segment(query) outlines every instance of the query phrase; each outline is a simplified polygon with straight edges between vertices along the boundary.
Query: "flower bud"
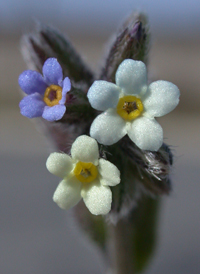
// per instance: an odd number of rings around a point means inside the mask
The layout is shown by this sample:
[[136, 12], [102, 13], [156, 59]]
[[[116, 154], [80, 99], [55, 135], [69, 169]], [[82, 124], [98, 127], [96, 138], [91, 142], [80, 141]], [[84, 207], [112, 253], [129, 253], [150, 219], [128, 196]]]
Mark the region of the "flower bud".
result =
[[47, 58], [52, 57], [56, 57], [63, 70], [64, 77], [69, 77], [74, 83], [81, 82], [86, 83], [88, 87], [93, 81], [93, 74], [89, 69], [84, 63], [82, 59], [71, 44], [63, 35], [53, 28], [48, 26], [39, 25], [34, 32], [24, 36], [22, 40], [22, 53], [30, 69], [35, 69], [41, 72], [43, 64]]
[[100, 78], [111, 82], [115, 82], [115, 74], [118, 67], [121, 62], [125, 59], [131, 59], [143, 61], [145, 63], [147, 62], [147, 58], [149, 39], [148, 27], [147, 18], [142, 14], [134, 14], [134, 12], [122, 26], [119, 30], [116, 36], [115, 40], [112, 45], [110, 51], [106, 60], [105, 66], [102, 71]]

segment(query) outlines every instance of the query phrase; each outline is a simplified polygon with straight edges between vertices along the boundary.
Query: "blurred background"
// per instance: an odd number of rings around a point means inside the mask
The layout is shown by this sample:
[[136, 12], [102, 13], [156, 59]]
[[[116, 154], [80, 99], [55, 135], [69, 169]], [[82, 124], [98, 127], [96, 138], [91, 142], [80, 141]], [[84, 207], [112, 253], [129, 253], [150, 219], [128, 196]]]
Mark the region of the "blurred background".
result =
[[93, 252], [93, 247], [88, 245], [76, 227], [72, 213], [62, 211], [53, 202], [51, 198], [59, 180], [47, 172], [45, 163], [50, 151], [50, 147], [47, 141], [35, 128], [35, 123], [20, 115], [18, 105], [20, 99], [18, 83], [18, 76], [26, 68], [20, 53], [20, 36], [32, 30], [36, 21], [49, 24], [59, 29], [69, 37], [77, 49], [83, 54], [84, 58], [93, 69], [99, 69], [99, 60], [104, 54], [106, 49], [105, 44], [126, 16], [132, 11], [137, 10], [146, 12], [149, 17], [152, 35], [149, 67], [152, 79], [156, 80], [160, 79], [170, 81], [177, 85], [181, 91], [181, 101], [176, 110], [159, 120], [164, 129], [165, 142], [171, 146], [175, 156], [175, 162], [172, 171], [173, 191], [169, 198], [165, 196], [160, 214], [159, 229], [159, 239], [155, 256], [146, 273], [178, 274], [200, 273], [200, 201], [199, 166], [200, 158], [199, 149], [200, 129], [199, 125], [200, 115], [199, 109], [200, 101], [200, 2], [196, 0], [187, 1], [179, 0], [174, 1], [122, 0], [103, 1], [91, 0], [59, 0], [55, 1], [23, 0], [0, 0], [0, 176], [1, 180], [0, 195], [0, 274], [22, 273], [31, 274], [65, 274], [96, 274], [105, 273], [105, 267], [99, 251]]

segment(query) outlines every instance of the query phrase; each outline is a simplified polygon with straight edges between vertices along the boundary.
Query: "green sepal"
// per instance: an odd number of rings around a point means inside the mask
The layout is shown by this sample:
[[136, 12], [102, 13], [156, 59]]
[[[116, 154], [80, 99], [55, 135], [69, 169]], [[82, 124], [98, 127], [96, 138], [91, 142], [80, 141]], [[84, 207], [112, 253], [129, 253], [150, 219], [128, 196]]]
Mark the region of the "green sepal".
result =
[[86, 94], [84, 91], [84, 88], [75, 88], [72, 84], [71, 90], [67, 93], [65, 106], [66, 104], [66, 111], [63, 117], [59, 122], [69, 124], [77, 124], [82, 124], [82, 128], [84, 128], [82, 122], [86, 125], [87, 130], [83, 129], [83, 133], [81, 134], [89, 134], [89, 129], [90, 125], [96, 116], [97, 115], [97, 111], [91, 107]]

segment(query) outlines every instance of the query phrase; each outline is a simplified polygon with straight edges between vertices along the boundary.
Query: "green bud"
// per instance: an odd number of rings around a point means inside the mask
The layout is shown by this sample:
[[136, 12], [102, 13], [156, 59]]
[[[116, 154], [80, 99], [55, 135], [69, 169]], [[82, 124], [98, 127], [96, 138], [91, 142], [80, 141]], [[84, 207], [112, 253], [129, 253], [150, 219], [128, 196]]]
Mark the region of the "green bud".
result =
[[72, 82], [76, 83], [83, 82], [83, 84], [87, 84], [87, 88], [92, 84], [93, 80], [93, 73], [89, 69], [84, 63], [82, 59], [70, 42], [63, 35], [53, 28], [48, 26], [39, 25], [33, 33], [24, 36], [22, 40], [22, 53], [24, 57], [28, 64], [29, 68], [38, 70], [40, 72], [42, 71], [42, 67], [46, 59], [50, 57], [54, 57], [57, 58], [63, 70], [64, 77], [69, 77]]
[[142, 14], [132, 14], [122, 26], [119, 30], [113, 43], [111, 47], [104, 67], [100, 76], [100, 79], [106, 80], [111, 82], [115, 82], [115, 74], [118, 67], [123, 60], [127, 59], [140, 60], [147, 64], [147, 55], [149, 48], [149, 39], [148, 24], [146, 16]]

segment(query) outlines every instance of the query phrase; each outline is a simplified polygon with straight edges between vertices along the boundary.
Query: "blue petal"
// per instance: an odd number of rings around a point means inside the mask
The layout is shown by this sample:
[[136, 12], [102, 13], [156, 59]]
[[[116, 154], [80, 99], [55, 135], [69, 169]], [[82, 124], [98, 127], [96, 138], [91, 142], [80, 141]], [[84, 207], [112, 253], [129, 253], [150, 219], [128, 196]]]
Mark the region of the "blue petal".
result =
[[56, 58], [48, 58], [45, 62], [43, 66], [43, 74], [45, 82], [49, 85], [53, 84], [57, 85], [62, 86], [62, 82], [63, 76], [62, 69]]
[[43, 95], [47, 87], [47, 85], [44, 81], [44, 80], [42, 76], [39, 72], [30, 70], [25, 70], [19, 77], [18, 82], [22, 90], [27, 94], [39, 93]]
[[62, 99], [58, 102], [61, 104], [65, 104], [66, 100], [66, 95], [69, 90], [70, 92], [71, 87], [71, 83], [69, 78], [67, 76], [63, 81], [62, 97]]
[[63, 105], [56, 105], [52, 107], [46, 106], [45, 105], [44, 111], [42, 115], [43, 118], [49, 121], [56, 121], [61, 119], [65, 113], [66, 109], [67, 108]]
[[21, 114], [29, 118], [33, 118], [42, 116], [42, 115], [45, 105], [44, 101], [42, 99], [41, 95], [37, 93], [30, 95], [23, 98], [19, 104]]

